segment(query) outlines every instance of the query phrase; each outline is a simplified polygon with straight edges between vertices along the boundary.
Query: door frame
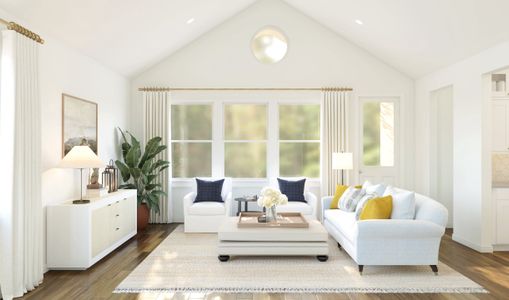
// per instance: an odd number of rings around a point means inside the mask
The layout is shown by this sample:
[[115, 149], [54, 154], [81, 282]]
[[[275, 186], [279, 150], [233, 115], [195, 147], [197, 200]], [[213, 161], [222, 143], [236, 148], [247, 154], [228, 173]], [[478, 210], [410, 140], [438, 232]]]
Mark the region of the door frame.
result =
[[394, 180], [393, 185], [397, 186], [401, 183], [402, 163], [401, 154], [402, 140], [401, 99], [404, 98], [400, 95], [358, 95], [354, 113], [357, 119], [356, 121], [355, 138], [354, 144], [357, 149], [355, 152], [359, 154], [356, 160], [354, 159], [354, 176], [355, 181], [361, 184], [360, 180], [362, 168], [371, 168], [368, 166], [364, 166], [362, 161], [363, 151], [363, 104], [367, 102], [391, 102], [395, 104], [394, 123], [395, 130], [394, 145], [394, 166], [390, 168], [394, 168]]

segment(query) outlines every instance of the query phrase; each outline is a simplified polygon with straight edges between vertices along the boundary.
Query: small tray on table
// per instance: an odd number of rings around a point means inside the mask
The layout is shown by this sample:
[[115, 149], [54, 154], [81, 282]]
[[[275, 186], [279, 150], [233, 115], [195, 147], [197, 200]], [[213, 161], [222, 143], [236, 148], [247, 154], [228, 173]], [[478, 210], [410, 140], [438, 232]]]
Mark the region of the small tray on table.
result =
[[259, 222], [258, 219], [261, 216], [265, 214], [261, 212], [241, 212], [238, 218], [238, 227], [244, 228], [263, 227], [271, 228], [274, 227], [297, 228], [308, 228], [309, 224], [306, 219], [301, 213], [295, 212], [289, 212], [277, 213], [278, 217], [277, 221], [269, 222]]

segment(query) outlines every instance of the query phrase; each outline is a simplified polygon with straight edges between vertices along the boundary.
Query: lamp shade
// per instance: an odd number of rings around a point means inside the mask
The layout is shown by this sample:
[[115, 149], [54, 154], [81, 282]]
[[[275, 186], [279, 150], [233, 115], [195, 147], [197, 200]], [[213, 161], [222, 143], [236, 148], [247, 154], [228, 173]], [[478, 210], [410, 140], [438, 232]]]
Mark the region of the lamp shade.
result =
[[332, 169], [339, 170], [349, 170], [353, 169], [353, 154], [348, 152], [341, 152], [339, 153], [333, 153], [332, 156]]
[[74, 146], [62, 160], [59, 165], [59, 167], [64, 168], [100, 168], [106, 166], [99, 158], [90, 148], [89, 146]]

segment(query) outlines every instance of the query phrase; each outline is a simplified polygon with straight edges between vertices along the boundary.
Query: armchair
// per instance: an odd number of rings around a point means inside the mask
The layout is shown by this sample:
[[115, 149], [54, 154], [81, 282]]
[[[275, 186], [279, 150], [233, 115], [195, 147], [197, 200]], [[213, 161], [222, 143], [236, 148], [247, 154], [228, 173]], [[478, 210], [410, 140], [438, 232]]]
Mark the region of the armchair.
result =
[[[306, 217], [313, 219], [317, 219], [317, 206], [318, 202], [317, 197], [313, 193], [307, 190], [307, 184], [304, 191], [304, 197], [306, 202], [289, 201], [287, 205], [281, 205], [277, 206], [277, 212], [299, 212]], [[283, 179], [293, 181], [299, 180], [305, 178], [303, 177], [287, 178], [281, 177], [279, 178]], [[278, 184], [277, 179], [271, 180], [271, 186], [280, 189]]]
[[[217, 202], [201, 202], [193, 203], [197, 195], [197, 190], [196, 181], [193, 182], [193, 191], [187, 194], [183, 199], [184, 221], [184, 232], [217, 232], [220, 225], [225, 218], [226, 217], [231, 215], [232, 199], [232, 182], [231, 178], [225, 178], [222, 189], [221, 196], [223, 200], [223, 203]], [[198, 178], [204, 180], [213, 181], [223, 179], [221, 178]]]

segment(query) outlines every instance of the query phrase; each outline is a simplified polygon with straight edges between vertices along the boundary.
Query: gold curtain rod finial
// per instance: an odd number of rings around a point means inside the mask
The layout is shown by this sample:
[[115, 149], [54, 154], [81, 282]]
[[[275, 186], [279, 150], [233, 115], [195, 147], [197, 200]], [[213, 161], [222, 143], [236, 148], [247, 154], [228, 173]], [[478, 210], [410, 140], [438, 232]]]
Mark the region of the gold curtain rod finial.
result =
[[37, 43], [44, 44], [45, 41], [37, 34], [18, 24], [14, 22], [8, 22], [2, 19], [0, 19], [0, 23], [4, 23], [6, 26], [8, 30], [12, 30], [33, 40], [37, 42]]

